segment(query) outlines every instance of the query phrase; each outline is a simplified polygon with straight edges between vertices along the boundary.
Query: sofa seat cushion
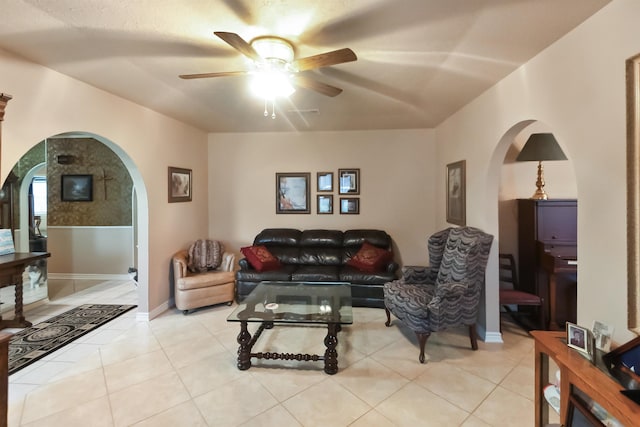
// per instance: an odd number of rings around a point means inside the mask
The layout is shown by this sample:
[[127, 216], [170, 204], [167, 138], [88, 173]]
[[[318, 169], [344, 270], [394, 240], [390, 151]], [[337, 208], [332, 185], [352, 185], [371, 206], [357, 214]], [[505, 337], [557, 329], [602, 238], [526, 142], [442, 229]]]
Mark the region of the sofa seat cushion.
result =
[[185, 290], [203, 288], [231, 283], [233, 283], [235, 279], [235, 275], [233, 271], [208, 271], [210, 272], [201, 273], [184, 277], [178, 279], [176, 285], [177, 289], [181, 290]]
[[339, 277], [339, 268], [336, 266], [320, 265], [322, 266], [310, 265], [301, 265], [292, 273], [291, 278], [292, 281], [338, 281]]
[[382, 284], [396, 279], [395, 273], [387, 271], [366, 272], [348, 265], [341, 268], [338, 280], [351, 283], [368, 284]]
[[290, 281], [292, 273], [297, 267], [293, 265], [282, 265], [280, 269], [261, 272], [252, 269], [250, 270], [240, 270], [236, 271], [236, 279], [239, 281], [250, 281], [254, 282], [267, 281]]

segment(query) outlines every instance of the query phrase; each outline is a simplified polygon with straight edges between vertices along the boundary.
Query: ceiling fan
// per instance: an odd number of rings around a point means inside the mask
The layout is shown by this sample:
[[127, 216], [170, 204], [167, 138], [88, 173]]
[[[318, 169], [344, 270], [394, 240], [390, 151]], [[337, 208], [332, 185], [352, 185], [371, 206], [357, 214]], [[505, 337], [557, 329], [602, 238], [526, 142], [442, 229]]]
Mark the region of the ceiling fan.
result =
[[179, 75], [183, 79], [191, 79], [271, 73], [281, 76], [286, 76], [287, 80], [300, 87], [309, 89], [330, 97], [335, 97], [341, 93], [342, 89], [319, 81], [309, 76], [304, 75], [299, 72], [340, 64], [358, 60], [352, 49], [346, 48], [298, 59], [294, 58], [294, 48], [292, 43], [285, 39], [274, 36], [264, 36], [255, 38], [248, 43], [236, 33], [224, 32], [214, 32], [215, 35], [253, 61], [257, 69], [253, 71], [234, 71]]

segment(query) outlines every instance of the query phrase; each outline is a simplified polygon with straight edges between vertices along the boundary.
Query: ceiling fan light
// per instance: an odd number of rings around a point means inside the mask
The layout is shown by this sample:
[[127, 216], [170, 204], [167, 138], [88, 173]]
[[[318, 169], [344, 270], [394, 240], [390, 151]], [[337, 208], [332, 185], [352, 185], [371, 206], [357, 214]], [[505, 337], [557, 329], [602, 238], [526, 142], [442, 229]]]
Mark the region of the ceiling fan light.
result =
[[293, 61], [294, 57], [294, 51], [292, 45], [287, 41], [283, 39], [275, 37], [260, 37], [253, 40], [250, 44], [261, 57], [268, 60], [273, 59], [287, 63]]
[[263, 99], [273, 100], [278, 97], [287, 97], [294, 93], [295, 89], [289, 80], [288, 76], [280, 72], [271, 71], [257, 73], [254, 77], [251, 86], [252, 92], [257, 96]]

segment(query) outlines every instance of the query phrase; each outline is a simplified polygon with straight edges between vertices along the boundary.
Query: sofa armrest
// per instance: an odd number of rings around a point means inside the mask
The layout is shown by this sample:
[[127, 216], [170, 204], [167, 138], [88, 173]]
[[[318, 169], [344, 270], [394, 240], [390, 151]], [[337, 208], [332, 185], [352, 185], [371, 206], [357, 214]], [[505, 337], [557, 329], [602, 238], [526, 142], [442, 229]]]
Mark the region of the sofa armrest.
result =
[[174, 278], [176, 282], [181, 278], [187, 276], [188, 274], [187, 266], [188, 262], [187, 258], [188, 256], [188, 250], [180, 250], [174, 254], [172, 258], [174, 274]]
[[240, 270], [245, 270], [243, 271], [251, 270], [252, 268], [250, 264], [246, 258], [241, 258], [238, 262], [238, 263]]
[[433, 285], [434, 283], [432, 279], [432, 271], [431, 267], [425, 266], [404, 266], [402, 269], [402, 279], [405, 283], [418, 284], [426, 284]]

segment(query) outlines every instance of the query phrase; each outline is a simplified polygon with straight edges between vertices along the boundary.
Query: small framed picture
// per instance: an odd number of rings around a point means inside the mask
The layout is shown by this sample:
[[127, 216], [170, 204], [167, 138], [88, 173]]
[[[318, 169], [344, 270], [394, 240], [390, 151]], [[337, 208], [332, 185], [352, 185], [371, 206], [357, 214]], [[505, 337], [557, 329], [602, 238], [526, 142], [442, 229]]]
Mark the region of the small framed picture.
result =
[[333, 172], [317, 172], [317, 192], [333, 192]]
[[188, 202], [192, 201], [192, 170], [188, 169], [173, 167], [168, 167], [168, 203], [183, 202]]
[[80, 175], [76, 174], [74, 175], [61, 175], [61, 201], [92, 201], [93, 197], [93, 175]]
[[317, 195], [317, 214], [333, 214], [333, 195]]
[[339, 189], [339, 194], [345, 194], [356, 195], [360, 194], [360, 169], [338, 169]]
[[340, 214], [359, 214], [359, 198], [340, 198]]
[[567, 345], [572, 348], [579, 351], [590, 360], [592, 360], [595, 352], [594, 350], [593, 335], [590, 330], [570, 322], [566, 322]]
[[592, 330], [595, 342], [595, 348], [605, 352], [609, 352], [611, 345], [612, 338], [614, 329], [611, 327], [599, 321], [595, 320], [593, 323]]

